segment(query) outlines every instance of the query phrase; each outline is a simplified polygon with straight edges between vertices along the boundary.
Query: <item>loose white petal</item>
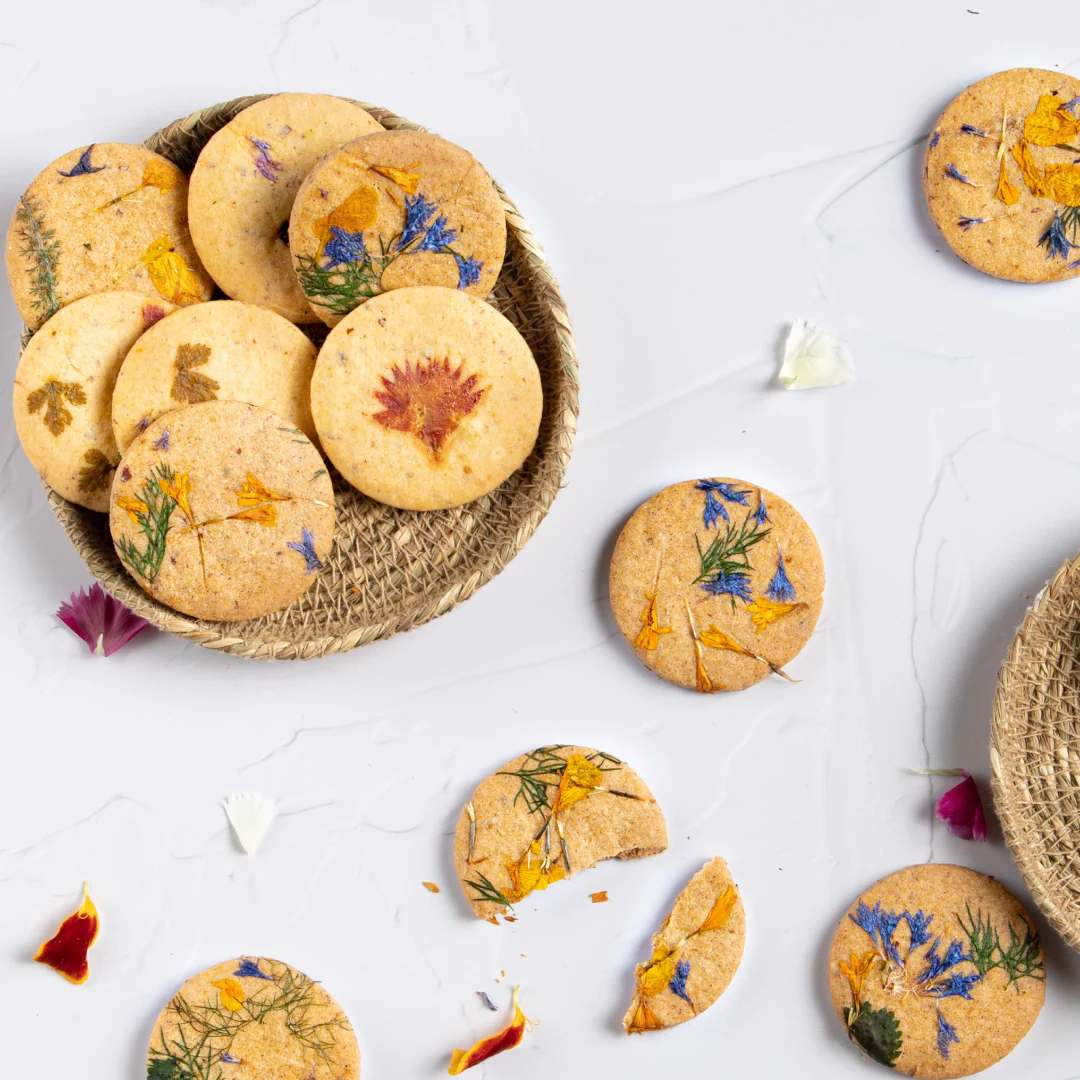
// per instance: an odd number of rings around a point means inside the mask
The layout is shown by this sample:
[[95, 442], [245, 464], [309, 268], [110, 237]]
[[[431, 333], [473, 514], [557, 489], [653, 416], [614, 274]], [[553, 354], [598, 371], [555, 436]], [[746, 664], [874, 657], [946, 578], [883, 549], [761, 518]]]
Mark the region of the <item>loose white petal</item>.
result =
[[271, 797], [256, 793], [228, 794], [223, 804], [238, 841], [247, 854], [253, 854], [260, 845], [277, 813], [276, 801]]
[[808, 320], [795, 319], [785, 343], [783, 363], [778, 377], [787, 389], [799, 390], [834, 386], [854, 379], [854, 365], [852, 356], [846, 346]]

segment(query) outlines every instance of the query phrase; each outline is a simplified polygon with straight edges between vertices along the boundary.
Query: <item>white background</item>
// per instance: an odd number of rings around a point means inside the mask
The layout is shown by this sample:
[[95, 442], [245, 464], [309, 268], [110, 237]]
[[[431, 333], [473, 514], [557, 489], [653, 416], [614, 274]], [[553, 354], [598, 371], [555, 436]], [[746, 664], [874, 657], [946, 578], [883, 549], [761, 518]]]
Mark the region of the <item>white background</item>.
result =
[[[847, 1042], [827, 1000], [825, 957], [836, 919], [877, 876], [925, 859], [961, 861], [1023, 890], [993, 822], [988, 846], [960, 842], [932, 823], [932, 800], [947, 784], [907, 774], [910, 766], [968, 767], [988, 794], [988, 719], [996, 670], [1027, 604], [1080, 536], [1080, 283], [1024, 287], [979, 276], [947, 252], [925, 216], [920, 187], [923, 140], [941, 109], [969, 82], [1013, 65], [1080, 71], [1080, 14], [1074, 4], [1029, 7], [992, 0], [803, 3], [540, 3], [203, 0], [182, 5], [75, 0], [5, 5], [0, 21], [0, 204], [9, 208], [36, 173], [59, 154], [92, 141], [136, 141], [191, 109], [250, 92], [291, 89], [338, 93], [387, 105], [473, 151], [514, 196], [546, 247], [575, 317], [583, 387], [581, 429], [566, 487], [537, 535], [504, 574], [450, 616], [384, 644], [303, 665], [232, 660], [149, 631], [111, 660], [94, 659], [52, 612], [88, 575], [55, 521], [7, 419], [0, 430], [0, 672], [0, 1024], [6, 1077], [138, 1080], [156, 1013], [191, 973], [238, 952], [278, 956], [325, 982], [355, 1021], [368, 1079], [444, 1076], [451, 1050], [499, 1027], [514, 982], [538, 1028], [482, 1074], [495, 1079], [686, 1076], [841, 1078], [873, 1075]], [[699, 697], [654, 679], [623, 644], [607, 607], [606, 566], [617, 530], [638, 503], [668, 482], [725, 473], [767, 486], [795, 503], [819, 535], [830, 576], [822, 622], [791, 674], [734, 696]], [[669, 820], [671, 851], [647, 862], [602, 866], [521, 906], [519, 923], [497, 929], [471, 916], [451, 872], [450, 831], [474, 783], [521, 751], [548, 742], [582, 742], [624, 757], [650, 784]], [[726, 996], [704, 1016], [675, 1031], [628, 1040], [619, 1027], [636, 963], [684, 880], [714, 853], [728, 858], [745, 896], [749, 932], [744, 963]], [[1080, 1075], [1080, 963], [1038, 918], [1047, 946], [1047, 1004], [1032, 1033], [992, 1077], [1057, 1080]], [[831, 391], [785, 393], [774, 378], [787, 321], [808, 316], [851, 342], [859, 381]], [[29, 957], [74, 905], [88, 877], [104, 923], [88, 985], [73, 988]], [[277, 795], [284, 810], [258, 856], [243, 857], [228, 832], [219, 799], [238, 788]], [[7, 377], [15, 370], [19, 325], [9, 298], [0, 304]], [[489, 1015], [474, 991], [486, 989], [504, 1010]]]

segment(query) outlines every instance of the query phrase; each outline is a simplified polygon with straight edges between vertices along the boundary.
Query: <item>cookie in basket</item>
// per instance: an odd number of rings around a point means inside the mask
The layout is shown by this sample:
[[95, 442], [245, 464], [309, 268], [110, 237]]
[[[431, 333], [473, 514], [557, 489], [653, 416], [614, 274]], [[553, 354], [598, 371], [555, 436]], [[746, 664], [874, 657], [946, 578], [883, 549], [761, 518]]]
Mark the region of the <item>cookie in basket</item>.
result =
[[355, 138], [383, 130], [381, 125], [359, 105], [336, 96], [285, 92], [266, 98], [243, 110], [210, 138], [198, 157], [191, 176], [188, 203], [192, 239], [205, 266], [221, 289], [234, 299], [269, 308], [295, 323], [319, 322], [297, 284], [289, 248], [288, 227], [293, 201], [306, 175], [323, 155]]
[[392, 506], [414, 510], [437, 510], [461, 505], [494, 490], [521, 466], [535, 445], [543, 406], [540, 375], [528, 346], [513, 325], [489, 304], [468, 293], [436, 286], [420, 286], [383, 293], [349, 315], [331, 331], [319, 354], [311, 387], [313, 413], [322, 448], [345, 478], [365, 495]]
[[609, 754], [579, 746], [553, 745], [536, 749], [515, 759], [479, 784], [459, 817], [452, 853], [462, 889], [476, 915], [492, 922], [533, 893], [609, 858], [642, 858], [667, 850], [666, 824], [662, 812], [645, 783], [629, 766]]
[[1054, 71], [1023, 68], [1001, 72], [973, 84], [949, 105], [934, 128], [926, 151], [924, 187], [931, 218], [957, 255], [977, 269], [994, 276], [1021, 282], [1049, 282], [1080, 276], [1080, 78]]
[[482, 298], [490, 293], [501, 270], [506, 244], [505, 212], [491, 177], [469, 152], [429, 133], [400, 129], [360, 138], [327, 155], [310, 173], [296, 197], [289, 226], [290, 245], [300, 286], [318, 316], [331, 326], [372, 295], [406, 286], [435, 285], [459, 289]]
[[119, 559], [142, 588], [161, 603], [195, 618], [224, 621], [251, 619], [280, 610], [301, 596], [313, 583], [329, 555], [334, 531], [334, 499], [330, 479], [319, 453], [299, 428], [270, 412], [242, 402], [218, 400], [184, 407], [156, 419], [125, 452], [113, 482], [110, 518], [112, 537]]
[[140, 146], [102, 142], [70, 152], [48, 166], [28, 187], [15, 208], [7, 234], [6, 266], [16, 306], [25, 323], [36, 328], [63, 306], [85, 295], [106, 290], [135, 290], [178, 306], [209, 300], [214, 286], [195, 253], [187, 231], [187, 177], [165, 158]]
[[618, 626], [642, 663], [665, 680], [705, 693], [746, 689], [772, 673], [788, 678], [783, 669], [799, 652], [810, 637], [821, 610], [825, 576], [821, 553], [812, 531], [794, 507], [770, 491], [734, 478], [706, 478], [678, 483], [659, 492], [636, 510], [618, 537], [610, 568], [610, 600]]
[[903, 1075], [931, 1078], [963, 1077], [986, 1069], [1010, 1053], [1030, 1029], [1043, 1005], [1046, 968], [1037, 930], [1021, 903], [997, 880], [961, 866], [922, 864], [886, 876], [861, 895], [840, 922], [829, 955], [829, 982], [834, 1007], [851, 1040], [864, 1056]]
[[98, 512], [108, 512], [111, 481], [120, 455], [112, 432], [111, 415], [113, 388], [122, 363], [130, 348], [145, 330], [174, 309], [169, 303], [130, 290], [87, 295], [57, 312], [27, 343], [16, 371], [12, 403], [16, 430], [27, 457], [48, 485], [69, 501]]
[[360, 1074], [360, 1055], [354, 1031], [342, 1008], [320, 984], [287, 964], [269, 958], [245, 956], [216, 965], [187, 980], [157, 1018], [149, 1044], [146, 1075], [149, 1080], [186, 1080], [198, 1077], [257, 1077], [261, 1080], [357, 1080]]
[[270, 410], [314, 439], [315, 431], [310, 408], [310, 383], [317, 355], [316, 347], [300, 329], [272, 311], [236, 301], [215, 301], [181, 310], [153, 327], [129, 352], [117, 376], [112, 409], [113, 431], [122, 453], [156, 417], [184, 405], [213, 400], [240, 400]]

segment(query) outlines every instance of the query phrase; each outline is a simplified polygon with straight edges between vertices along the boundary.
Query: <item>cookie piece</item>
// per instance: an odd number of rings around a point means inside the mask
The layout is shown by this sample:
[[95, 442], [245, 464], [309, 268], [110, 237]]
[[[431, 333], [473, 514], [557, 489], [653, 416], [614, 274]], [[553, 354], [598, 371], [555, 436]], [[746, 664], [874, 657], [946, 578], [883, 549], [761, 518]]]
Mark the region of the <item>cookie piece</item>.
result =
[[183, 172], [165, 158], [140, 146], [100, 142], [64, 155], [39, 174], [20, 199], [11, 219], [6, 241], [6, 266], [18, 314], [30, 327], [39, 327], [63, 306], [83, 296], [101, 291], [132, 290], [181, 306], [208, 300], [214, 287], [196, 255], [187, 230], [187, 178]]
[[308, 175], [295, 200], [289, 226], [289, 242], [299, 283], [314, 311], [331, 327], [370, 296], [407, 286], [436, 285], [463, 290], [481, 298], [489, 294], [498, 276], [506, 251], [505, 209], [489, 175], [470, 153], [432, 134], [398, 129], [358, 139], [327, 155]]
[[356, 310], [332, 330], [321, 349], [311, 386], [312, 412], [322, 446], [342, 475], [364, 494], [389, 505], [410, 510], [437, 510], [461, 505], [494, 490], [521, 466], [535, 445], [543, 407], [541, 379], [528, 345], [507, 318], [473, 295], [435, 286], [422, 286], [385, 293]]
[[1022, 904], [997, 880], [960, 866], [923, 864], [891, 874], [877, 882], [854, 903], [838, 927], [829, 955], [829, 980], [833, 1004], [853, 1043], [869, 1058], [904, 1075], [932, 1078], [963, 1077], [987, 1068], [1009, 1054], [1032, 1026], [1043, 1004], [1045, 985], [1044, 959], [1037, 930]]
[[223, 291], [234, 299], [266, 307], [295, 323], [319, 322], [296, 282], [287, 238], [292, 203], [305, 177], [324, 154], [354, 139], [383, 130], [382, 125], [357, 104], [335, 96], [283, 92], [249, 106], [211, 137], [199, 156], [191, 175], [188, 202], [191, 236], [203, 264]]
[[788, 677], [783, 669], [807, 643], [820, 614], [825, 578], [821, 551], [807, 523], [790, 504], [771, 492], [734, 478], [713, 478], [672, 484], [636, 509], [619, 536], [610, 566], [610, 600], [618, 626], [642, 663], [665, 680], [706, 693], [746, 689], [772, 673]]
[[270, 410], [314, 440], [315, 431], [310, 404], [310, 385], [317, 354], [316, 347], [300, 329], [272, 311], [236, 301], [216, 301], [178, 311], [145, 334], [129, 352], [117, 376], [112, 407], [113, 433], [122, 453], [155, 418], [184, 405], [213, 400], [240, 400]]
[[268, 958], [243, 957], [218, 964], [187, 980], [158, 1017], [150, 1041], [147, 1060], [147, 1080], [184, 1080], [197, 1077], [257, 1076], [261, 1080], [357, 1080], [360, 1074], [360, 1056], [355, 1034], [341, 1007], [320, 984], [282, 962]]
[[461, 813], [454, 838], [454, 860], [463, 892], [477, 915], [492, 922], [530, 894], [608, 858], [638, 858], [658, 854], [667, 848], [666, 825], [662, 813], [644, 782], [624, 762], [594, 749], [553, 744], [519, 756], [481, 783]]
[[663, 1029], [689, 1021], [712, 1005], [728, 987], [741, 961], [745, 940], [745, 913], [739, 892], [725, 861], [717, 856], [692, 877], [658, 932], [653, 936], [651, 960], [636, 967], [634, 996], [622, 1023], [627, 1035]]
[[284, 608], [305, 592], [329, 555], [334, 529], [334, 501], [331, 482], [319, 453], [298, 428], [267, 410], [237, 401], [211, 401], [175, 410], [154, 421], [124, 453], [112, 487], [110, 527], [118, 556], [138, 583], [157, 600], [185, 614], [209, 620], [232, 621], [255, 618]]
[[977, 269], [994, 276], [1020, 282], [1049, 282], [1080, 276], [1080, 79], [1060, 72], [1022, 68], [998, 73], [973, 84], [949, 105], [934, 128], [925, 154], [924, 189], [931, 218], [957, 255]]

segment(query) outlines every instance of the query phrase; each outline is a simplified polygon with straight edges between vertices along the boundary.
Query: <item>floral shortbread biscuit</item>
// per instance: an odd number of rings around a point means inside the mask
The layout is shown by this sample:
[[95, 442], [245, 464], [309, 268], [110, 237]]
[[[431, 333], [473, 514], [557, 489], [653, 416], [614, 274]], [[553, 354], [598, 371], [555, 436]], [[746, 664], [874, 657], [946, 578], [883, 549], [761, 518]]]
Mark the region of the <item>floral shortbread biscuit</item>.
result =
[[266, 408], [301, 429], [310, 440], [316, 438], [310, 405], [310, 383], [317, 355], [315, 346], [299, 328], [272, 311], [236, 301], [215, 301], [181, 310], [148, 331], [129, 352], [116, 379], [112, 410], [113, 433], [121, 452], [156, 418], [171, 410], [203, 401], [236, 400]]
[[187, 176], [167, 159], [140, 146], [102, 142], [70, 152], [48, 166], [29, 186], [15, 207], [7, 235], [6, 264], [15, 303], [24, 322], [37, 328], [63, 306], [87, 294], [112, 290], [134, 290], [179, 306], [209, 300], [214, 285], [198, 259], [187, 230]]
[[354, 1030], [340, 1006], [319, 983], [286, 964], [266, 957], [243, 956], [212, 967], [186, 981], [157, 1018], [150, 1040], [147, 1059], [147, 1080], [222, 1080], [255, 1076], [260, 1080], [357, 1080], [360, 1074], [360, 1055]]
[[1080, 276], [1080, 79], [1063, 73], [1036, 69], [1014, 69], [990, 76], [970, 86], [949, 105], [933, 129], [926, 151], [924, 189], [931, 217], [955, 253], [977, 269], [997, 277], [1023, 282], [1049, 282]]
[[431, 134], [405, 129], [360, 138], [327, 155], [308, 175], [294, 203], [289, 229], [294, 268], [302, 290], [318, 315], [330, 326], [367, 299], [387, 290], [416, 285], [441, 285], [484, 297], [493, 289], [505, 254], [506, 234], [505, 211], [490, 176], [468, 152]]
[[728, 987], [741, 961], [745, 939], [745, 913], [739, 892], [725, 861], [717, 856], [696, 873], [676, 900], [672, 910], [653, 939], [651, 959], [636, 967], [634, 996], [622, 1022], [628, 1035], [671, 1027], [689, 1021], [713, 1004]]
[[907, 1075], [930, 1078], [964, 1077], [989, 1067], [1011, 1052], [1033, 1024], [1043, 1004], [1045, 985], [1044, 959], [1038, 933], [1021, 903], [997, 880], [960, 866], [924, 864], [899, 871], [882, 879], [861, 895], [840, 922], [829, 955], [829, 982], [834, 1006], [853, 1044], [869, 1059]]
[[442, 510], [474, 500], [498, 487], [522, 465], [536, 442], [543, 406], [540, 376], [528, 345], [510, 322], [489, 304], [469, 294], [437, 286], [420, 286], [384, 293], [350, 314], [330, 332], [320, 351], [311, 387], [312, 410], [322, 448], [345, 478], [366, 495], [393, 506], [413, 510]]
[[733, 478], [707, 478], [670, 485], [636, 509], [618, 537], [610, 568], [610, 600], [617, 623], [639, 659], [655, 673], [668, 681], [706, 693], [745, 689], [771, 674], [790, 678], [782, 668], [798, 654], [811, 635], [821, 609], [825, 578], [821, 553], [812, 531], [795, 509], [772, 492]]
[[28, 342], [17, 367], [13, 396], [15, 426], [26, 455], [48, 485], [71, 502], [99, 512], [107, 512], [113, 472], [120, 456], [112, 431], [111, 414], [114, 385], [126, 354], [145, 330], [174, 309], [170, 303], [132, 291], [97, 293], [80, 299], [57, 312]]
[[293, 202], [306, 175], [323, 155], [356, 138], [384, 130], [376, 120], [356, 103], [328, 95], [288, 93], [273, 95], [243, 110], [206, 143], [192, 171], [188, 202], [191, 236], [206, 268], [224, 292], [235, 299], [269, 308], [295, 323], [315, 323], [320, 321], [303, 296], [292, 268], [288, 228]]
[[476, 914], [492, 922], [533, 893], [606, 859], [643, 857], [658, 854], [668, 847], [664, 817], [645, 783], [630, 767], [609, 754], [583, 747], [553, 744], [517, 757], [480, 784], [461, 813], [454, 838], [454, 861], [463, 891]]
[[310, 587], [329, 556], [334, 530], [334, 500], [331, 483], [320, 454], [297, 426], [267, 410], [236, 401], [209, 401], [173, 411], [153, 422], [124, 453], [113, 482], [110, 517], [113, 542], [121, 562], [141, 586], [157, 600], [181, 612], [206, 620], [233, 621], [259, 617], [289, 605]]

